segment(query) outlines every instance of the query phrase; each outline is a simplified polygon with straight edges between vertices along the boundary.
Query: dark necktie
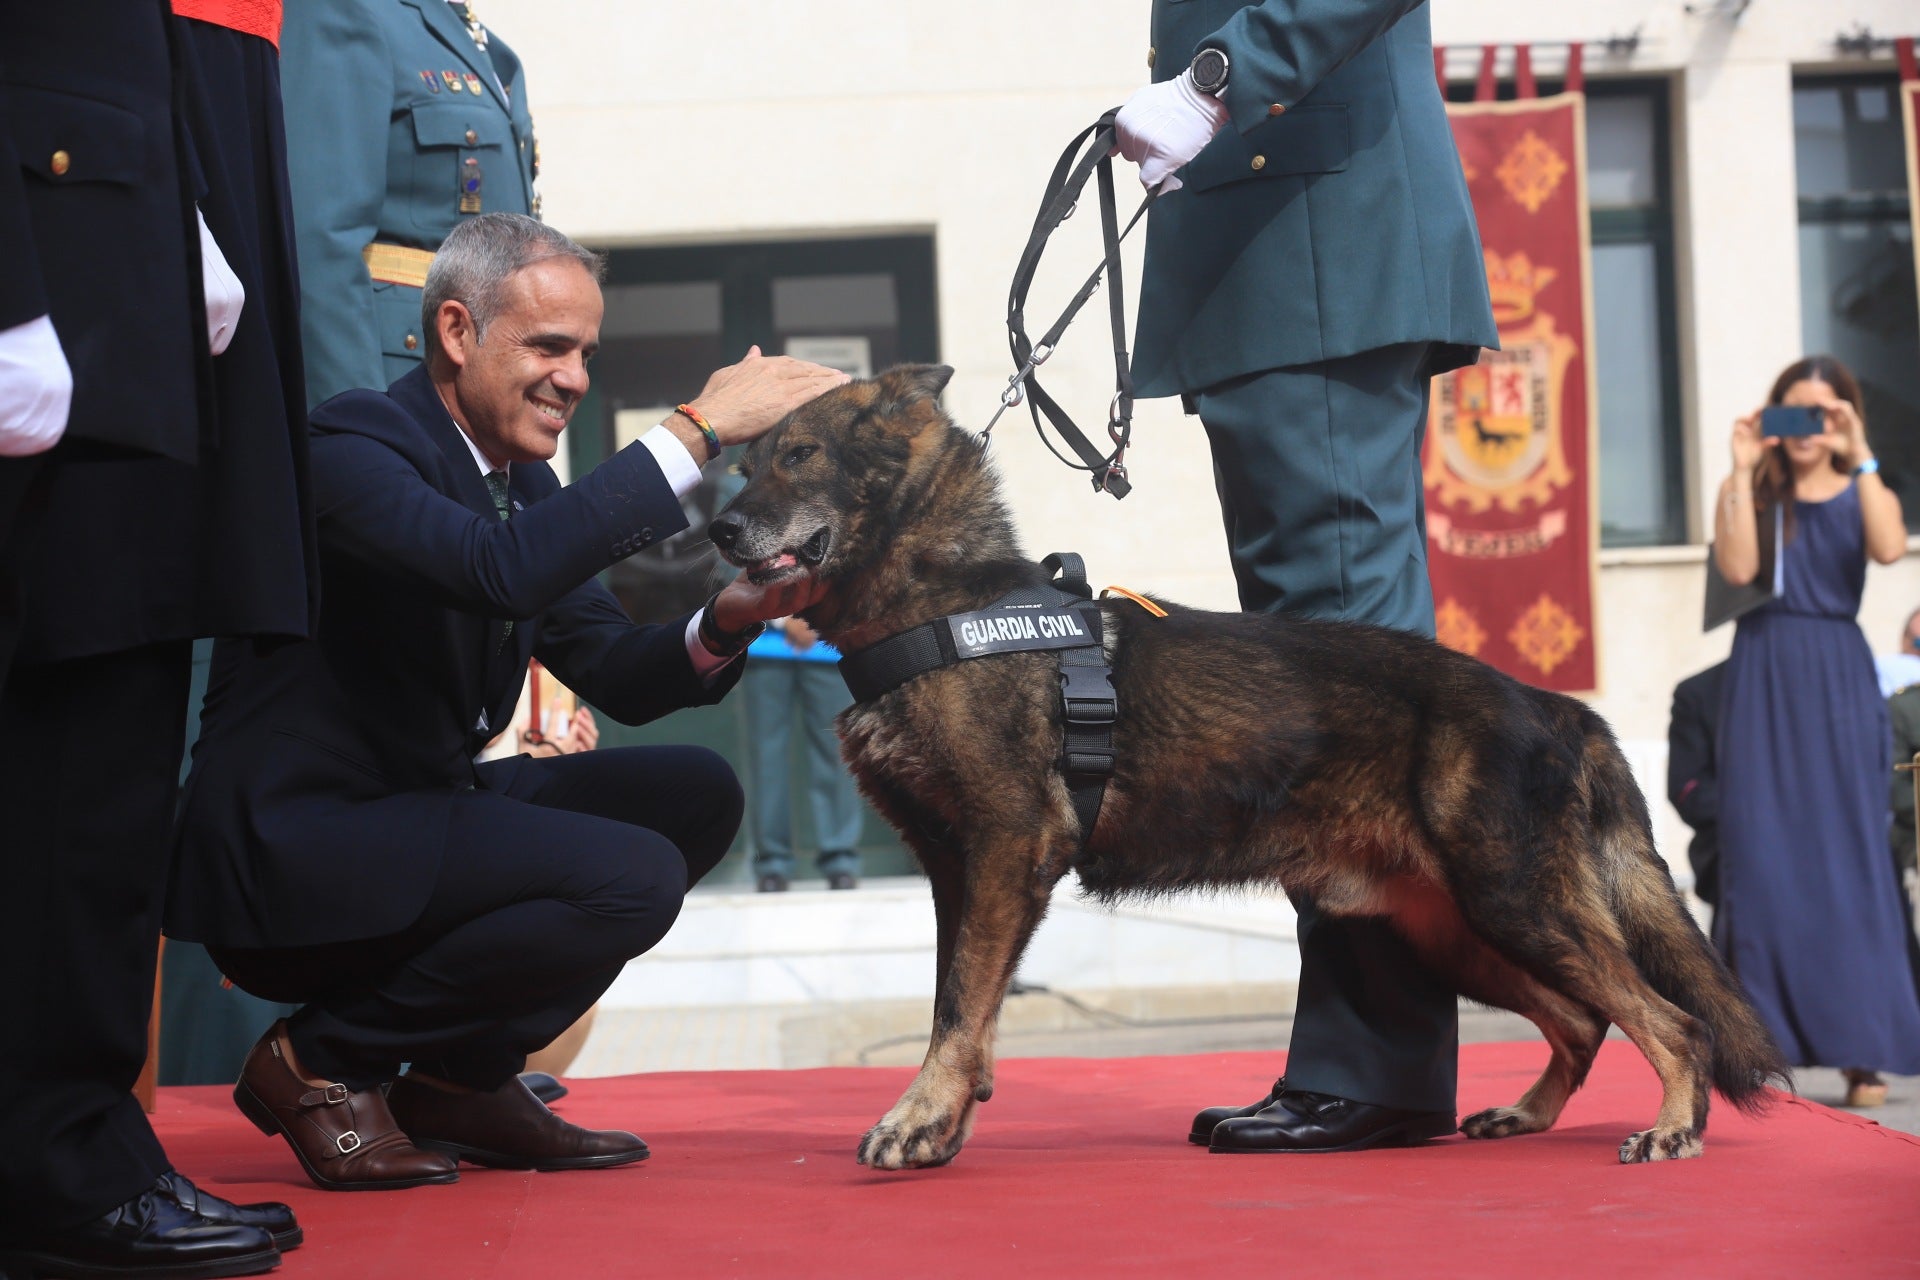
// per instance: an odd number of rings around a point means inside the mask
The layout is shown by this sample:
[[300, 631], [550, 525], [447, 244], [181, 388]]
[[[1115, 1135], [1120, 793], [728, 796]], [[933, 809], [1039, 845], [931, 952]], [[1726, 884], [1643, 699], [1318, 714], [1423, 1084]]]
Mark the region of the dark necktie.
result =
[[[501, 521], [506, 522], [512, 518], [508, 492], [509, 486], [509, 475], [504, 471], [489, 471], [485, 476], [485, 481], [490, 493], [494, 507]], [[500, 643], [500, 649], [504, 649], [513, 632], [513, 622], [507, 619]]]

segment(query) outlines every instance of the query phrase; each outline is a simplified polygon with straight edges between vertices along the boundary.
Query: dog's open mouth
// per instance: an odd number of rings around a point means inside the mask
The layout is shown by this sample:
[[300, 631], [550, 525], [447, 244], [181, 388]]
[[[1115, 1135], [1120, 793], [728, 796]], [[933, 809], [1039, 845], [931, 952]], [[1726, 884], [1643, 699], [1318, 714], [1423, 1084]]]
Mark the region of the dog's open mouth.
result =
[[761, 585], [792, 578], [802, 577], [812, 572], [824, 559], [831, 544], [832, 534], [829, 528], [823, 526], [797, 548], [747, 565], [747, 575], [750, 581]]

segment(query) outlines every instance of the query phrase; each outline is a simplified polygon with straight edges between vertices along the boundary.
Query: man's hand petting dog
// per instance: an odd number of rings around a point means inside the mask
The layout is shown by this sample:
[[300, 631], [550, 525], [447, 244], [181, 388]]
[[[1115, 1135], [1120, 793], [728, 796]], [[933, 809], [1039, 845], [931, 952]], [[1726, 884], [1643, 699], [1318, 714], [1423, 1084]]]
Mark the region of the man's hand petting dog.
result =
[[[700, 394], [688, 405], [706, 419], [723, 446], [748, 442], [763, 434], [789, 413], [829, 390], [847, 384], [850, 376], [838, 370], [785, 356], [765, 356], [756, 344], [739, 363], [713, 371]], [[697, 459], [708, 457], [707, 441], [692, 422], [675, 413], [666, 424]]]
[[723, 632], [736, 633], [755, 623], [796, 614], [816, 603], [826, 594], [827, 586], [813, 574], [795, 578], [783, 578], [765, 583], [754, 583], [743, 573], [719, 593], [713, 603], [713, 623]]

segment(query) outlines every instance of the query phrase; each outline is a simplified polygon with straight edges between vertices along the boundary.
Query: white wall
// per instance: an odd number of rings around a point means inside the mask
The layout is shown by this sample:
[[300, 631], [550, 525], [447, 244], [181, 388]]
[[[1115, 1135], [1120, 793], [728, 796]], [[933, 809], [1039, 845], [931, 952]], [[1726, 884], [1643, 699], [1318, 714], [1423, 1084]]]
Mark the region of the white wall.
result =
[[[904, 5], [895, 0], [713, 0], [697, 5], [489, 0], [483, 16], [525, 59], [543, 154], [546, 216], [567, 231], [602, 246], [930, 230], [936, 235], [942, 357], [957, 369], [947, 404], [963, 424], [984, 425], [1009, 370], [1002, 325], [1006, 286], [1051, 163], [1070, 135], [1145, 80], [1147, 0], [976, 0], [965, 6]], [[1455, 49], [1450, 71], [1469, 77], [1481, 42], [1597, 40], [1639, 32], [1631, 56], [1588, 52], [1589, 74], [1671, 75], [1680, 230], [1682, 366], [1695, 537], [1726, 464], [1726, 427], [1761, 398], [1775, 371], [1801, 353], [1790, 89], [1792, 71], [1835, 66], [1832, 38], [1863, 23], [1884, 36], [1920, 29], [1913, 0], [1755, 0], [1740, 18], [1688, 14], [1680, 0], [1433, 0], [1436, 40]], [[1170, 400], [1143, 403], [1137, 416], [1133, 495], [1123, 503], [1097, 496], [1040, 448], [1024, 418], [1005, 418], [995, 446], [1031, 552], [1072, 548], [1087, 554], [1094, 577], [1212, 607], [1233, 605], [1203, 436]], [[1699, 636], [1702, 568], [1698, 549], [1603, 555], [1600, 607], [1604, 693], [1595, 703], [1626, 739], [1662, 738], [1672, 683], [1724, 654], [1730, 635]], [[1048, 368], [1050, 384], [1086, 426], [1104, 417], [1110, 368], [1098, 301]], [[1096, 218], [1077, 217], [1058, 238], [1029, 308], [1036, 315], [1060, 304], [1098, 257]], [[1920, 589], [1920, 563], [1872, 570], [1863, 618], [1875, 649], [1886, 650]], [[1559, 54], [1543, 46], [1537, 69], [1554, 74]]]

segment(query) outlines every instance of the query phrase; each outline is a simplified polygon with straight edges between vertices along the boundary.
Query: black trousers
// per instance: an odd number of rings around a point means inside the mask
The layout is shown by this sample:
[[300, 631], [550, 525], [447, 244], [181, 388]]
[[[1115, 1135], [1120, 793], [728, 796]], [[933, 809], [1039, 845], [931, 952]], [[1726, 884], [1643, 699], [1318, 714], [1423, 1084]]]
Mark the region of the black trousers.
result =
[[713, 752], [689, 747], [631, 747], [481, 766], [481, 779], [500, 786], [458, 795], [437, 883], [422, 916], [407, 931], [382, 938], [296, 948], [208, 950], [237, 986], [261, 997], [304, 1005], [289, 1021], [289, 1040], [306, 1071], [362, 1089], [395, 1077], [404, 1063], [475, 1089], [495, 1088], [524, 1068], [525, 1056], [549, 1043], [598, 1000], [629, 959], [654, 947], [676, 919], [686, 890], [720, 861], [740, 824], [744, 795], [729, 765]]
[[0, 740], [9, 744], [0, 777], [0, 872], [0, 1194], [0, 1233], [78, 1225], [130, 1199], [171, 1167], [131, 1090], [145, 1060], [161, 909], [189, 679], [190, 642], [177, 641], [87, 659], [12, 666], [0, 688]]

